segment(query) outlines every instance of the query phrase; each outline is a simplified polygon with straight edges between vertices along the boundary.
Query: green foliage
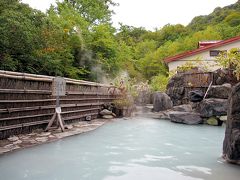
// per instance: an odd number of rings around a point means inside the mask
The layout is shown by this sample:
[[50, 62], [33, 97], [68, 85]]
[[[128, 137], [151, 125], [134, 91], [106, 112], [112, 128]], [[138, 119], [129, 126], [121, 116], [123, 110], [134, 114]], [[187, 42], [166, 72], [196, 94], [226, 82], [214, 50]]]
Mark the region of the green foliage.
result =
[[240, 25], [240, 12], [233, 12], [227, 16], [227, 17], [223, 20], [231, 26], [236, 26]]
[[177, 68], [177, 72], [185, 72], [198, 67], [199, 66], [195, 63], [189, 62], [185, 63], [184, 65], [180, 66]]
[[110, 9], [111, 6], [115, 6], [118, 5], [111, 0], [90, 0], [92, 1], [86, 0], [64, 0], [64, 2], [71, 4], [71, 5], [84, 19], [92, 24], [96, 24], [109, 22], [110, 19], [113, 12]]
[[148, 32], [142, 37], [145, 39], [149, 39], [153, 40], [157, 43], [158, 47], [169, 41], [173, 41], [178, 39], [182, 37], [187, 35], [189, 33], [187, 28], [180, 24], [173, 25], [169, 24], [167, 24], [162, 28], [158, 30], [157, 28], [155, 32]]
[[151, 90], [154, 91], [158, 91], [165, 92], [166, 88], [168, 83], [169, 77], [165, 76], [161, 74], [158, 75], [153, 77], [152, 78], [150, 84]]
[[161, 28], [152, 31], [148, 31], [142, 27], [136, 27], [120, 24], [120, 28], [117, 31], [112, 25], [111, 20], [112, 12], [111, 7], [118, 5], [111, 0], [71, 0], [57, 1], [56, 6], [51, 6], [46, 14], [35, 10], [17, 0], [0, 0], [0, 69], [41, 74], [65, 76], [71, 78], [100, 81], [104, 77], [112, 79], [119, 76], [119, 72], [125, 71], [135, 82], [146, 81], [151, 81], [152, 88], [156, 90], [163, 90], [169, 73], [166, 65], [163, 60], [167, 57], [172, 56], [185, 51], [197, 48], [198, 41], [207, 40], [222, 40], [240, 35], [240, 26], [239, 22], [240, 16], [240, 3], [239, 1], [232, 5], [222, 8], [216, 8], [211, 15], [195, 17], [187, 27], [179, 24], [174, 25], [168, 24]]
[[40, 69], [42, 65], [41, 61], [39, 64], [35, 59], [35, 55], [34, 52], [42, 47], [43, 43], [39, 34], [41, 34], [41, 29], [44, 24], [45, 19], [43, 14], [39, 11], [33, 10], [26, 5], [20, 4], [16, 1], [12, 1], [11, 4], [4, 3], [1, 0], [0, 23], [0, 56], [2, 60], [1, 63], [1, 68], [8, 70], [14, 70], [18, 71], [35, 73], [39, 73], [39, 69]]
[[[101, 1], [99, 0], [91, 1], [91, 6], [89, 7], [89, 1], [73, 1], [57, 2], [57, 7], [51, 6], [46, 15], [31, 8], [28, 5], [21, 3], [17, 0], [6, 3], [6, 1], [0, 0], [0, 21], [1, 25], [0, 30], [0, 53], [1, 61], [0, 68], [6, 70], [11, 70], [32, 73], [63, 76], [80, 79], [94, 80], [91, 72], [97, 61], [103, 62], [103, 69], [111, 69], [111, 74], [113, 68], [118, 69], [116, 61], [116, 53], [117, 45], [113, 46], [114, 43], [117, 44], [113, 36], [112, 27], [108, 26], [104, 29], [100, 30], [103, 24], [96, 24], [102, 22], [107, 22], [112, 12], [109, 9], [109, 5], [115, 5], [110, 1]], [[92, 31], [97, 29], [106, 34], [101, 40], [96, 38], [96, 33]], [[105, 48], [101, 51], [97, 47]], [[99, 37], [104, 34], [99, 33]], [[92, 45], [96, 42], [95, 46]]]
[[125, 98], [121, 98], [123, 99], [118, 99], [113, 101], [113, 105], [114, 104], [116, 108], [121, 109], [130, 107], [130, 106], [134, 103], [129, 100], [130, 99]]
[[[219, 24], [221, 24], [224, 20], [227, 21], [232, 25], [239, 25], [238, 21], [239, 19], [240, 5], [240, 1], [235, 2], [237, 3], [221, 8], [219, 7], [215, 8], [215, 9], [211, 14], [203, 16], [199, 16], [195, 17], [187, 27], [188, 28], [194, 31], [204, 30], [207, 26], [211, 26]], [[236, 20], [238, 22], [233, 22]]]
[[[208, 70], [209, 72], [208, 66], [204, 63], [203, 62], [200, 58], [198, 58], [194, 61], [196, 62], [188, 62], [182, 65], [177, 68], [177, 72], [185, 72], [191, 70], [195, 68], [200, 69], [203, 71], [207, 72]], [[172, 72], [170, 73], [175, 74], [176, 72]]]
[[238, 49], [234, 48], [234, 49], [229, 50], [231, 51], [221, 53], [216, 59], [219, 64], [226, 68], [232, 69], [234, 73], [238, 80], [240, 79], [240, 49]]
[[101, 24], [101, 25], [94, 27], [92, 33], [92, 41], [90, 44], [91, 49], [92, 49], [95, 54], [96, 57], [94, 58], [98, 59], [98, 63], [102, 65], [102, 67], [105, 72], [113, 74], [118, 71], [119, 66], [117, 61], [116, 61], [118, 50], [118, 45], [113, 34], [115, 31], [116, 30], [109, 25], [111, 24]]

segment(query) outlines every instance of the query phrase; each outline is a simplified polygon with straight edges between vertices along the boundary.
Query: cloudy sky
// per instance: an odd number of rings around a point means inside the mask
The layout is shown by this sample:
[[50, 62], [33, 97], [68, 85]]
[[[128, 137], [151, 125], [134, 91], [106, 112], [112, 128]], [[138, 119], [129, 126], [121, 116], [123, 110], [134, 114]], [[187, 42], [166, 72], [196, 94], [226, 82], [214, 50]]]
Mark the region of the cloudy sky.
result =
[[[143, 26], [147, 29], [152, 30], [155, 28], [159, 28], [163, 26], [168, 23], [175, 24], [179, 23], [185, 25], [189, 23], [193, 17], [200, 15], [206, 15], [210, 13], [217, 7], [221, 7], [235, 3], [238, 0], [177, 0], [112, 0], [120, 4], [118, 7], [114, 7], [115, 14], [113, 17], [113, 22], [115, 27], [118, 27], [118, 22], [122, 22], [124, 24], [131, 25], [137, 27]], [[22, 0], [22, 2], [30, 4], [34, 8], [44, 11], [50, 6], [50, 4], [55, 2], [55, 0]]]

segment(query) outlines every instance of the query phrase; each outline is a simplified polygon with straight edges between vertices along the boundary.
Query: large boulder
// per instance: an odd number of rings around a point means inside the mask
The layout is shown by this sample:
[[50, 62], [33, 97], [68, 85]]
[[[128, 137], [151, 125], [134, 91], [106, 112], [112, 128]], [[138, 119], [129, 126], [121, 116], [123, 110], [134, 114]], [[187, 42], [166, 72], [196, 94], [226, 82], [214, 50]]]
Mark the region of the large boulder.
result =
[[233, 89], [230, 95], [229, 100], [229, 106], [227, 118], [227, 123], [226, 127], [225, 136], [223, 147], [223, 156], [228, 162], [240, 164], [240, 83], [238, 83]]
[[170, 98], [166, 93], [157, 92], [154, 94], [153, 107], [153, 111], [156, 112], [163, 111], [169, 109], [171, 109], [173, 106], [173, 104]]
[[201, 117], [199, 113], [191, 112], [186, 112], [174, 111], [169, 113], [170, 120], [173, 122], [186, 124], [191, 125], [201, 124], [203, 123], [203, 119]]
[[231, 84], [225, 84], [221, 85], [211, 86], [211, 87], [208, 92], [207, 97], [208, 98], [213, 98], [228, 99], [229, 95], [231, 92]]
[[227, 115], [228, 102], [227, 99], [222, 99], [208, 98], [210, 99], [205, 99], [201, 102], [199, 106], [199, 110], [198, 110], [202, 117], [209, 117], [207, 118], [214, 116], [220, 116]]
[[184, 85], [185, 87], [184, 74], [182, 73], [178, 73], [176, 74], [168, 81], [167, 90], [166, 92], [171, 99], [173, 103], [173, 105], [179, 105], [183, 104], [183, 99], [185, 96], [185, 92]]

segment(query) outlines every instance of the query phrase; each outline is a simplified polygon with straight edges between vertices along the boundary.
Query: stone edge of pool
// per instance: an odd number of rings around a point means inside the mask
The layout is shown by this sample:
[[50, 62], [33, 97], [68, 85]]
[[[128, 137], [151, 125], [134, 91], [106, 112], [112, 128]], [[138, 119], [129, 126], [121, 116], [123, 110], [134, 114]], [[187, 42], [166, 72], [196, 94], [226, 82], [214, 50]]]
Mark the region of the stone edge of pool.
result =
[[64, 138], [83, 133], [89, 132], [95, 130], [108, 122], [114, 121], [114, 119], [94, 119], [96, 120], [88, 121], [82, 121], [68, 125], [66, 125], [68, 129], [67, 129], [63, 132], [62, 133], [60, 128], [56, 129], [53, 129], [48, 132], [45, 132], [41, 129], [36, 130], [31, 133], [27, 134], [22, 134], [13, 136], [7, 139], [1, 140], [0, 141], [0, 156], [4, 154], [9, 153], [14, 151], [39, 145], [56, 141], [61, 139]]

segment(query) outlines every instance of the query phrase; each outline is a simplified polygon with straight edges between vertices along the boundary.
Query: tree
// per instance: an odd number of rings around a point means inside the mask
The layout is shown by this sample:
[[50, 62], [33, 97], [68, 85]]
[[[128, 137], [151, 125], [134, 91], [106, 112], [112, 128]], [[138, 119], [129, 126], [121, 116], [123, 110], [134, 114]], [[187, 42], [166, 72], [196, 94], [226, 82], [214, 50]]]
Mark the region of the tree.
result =
[[233, 12], [227, 16], [227, 17], [223, 20], [231, 26], [236, 26], [240, 25], [240, 13], [238, 12]]
[[111, 18], [113, 11], [109, 9], [111, 8], [109, 7], [114, 6], [118, 5], [111, 0], [90, 0], [92, 1], [86, 0], [64, 0], [64, 2], [70, 3], [73, 7], [76, 11], [77, 10], [81, 17], [85, 18], [85, 20], [92, 24], [97, 24], [109, 22]]
[[117, 57], [118, 45], [116, 40], [114, 36], [115, 29], [110, 26], [112, 25], [108, 24], [102, 24], [97, 26], [93, 27], [92, 32], [92, 42], [90, 43], [90, 47], [92, 50], [94, 54], [94, 58], [96, 58], [98, 62], [98, 64], [102, 66], [102, 69], [108, 73], [113, 74], [117, 74], [117, 73], [119, 69], [119, 62], [116, 61]]
[[2, 0], [0, 2], [0, 38], [0, 51], [1, 63], [0, 68], [7, 70], [11, 70], [24, 72], [39, 73], [39, 69], [41, 69], [42, 63], [36, 59], [34, 54], [36, 50], [42, 47], [43, 42], [39, 34], [41, 34], [41, 27], [43, 26], [45, 19], [45, 15], [39, 11], [31, 9], [28, 5], [22, 4], [17, 1], [11, 0], [10, 2], [6, 3]]
[[89, 79], [90, 77], [91, 65], [95, 62], [91, 62], [92, 59], [88, 49], [87, 50], [85, 41], [90, 38], [88, 29], [89, 23], [83, 18], [79, 14], [72, 6], [71, 4], [67, 3], [62, 3], [58, 2], [56, 7], [51, 7], [48, 11], [48, 18], [53, 27], [47, 30], [51, 32], [51, 36], [46, 38], [46, 42], [52, 43], [52, 45], [57, 46], [56, 50], [61, 50], [56, 53], [61, 54], [60, 58], [64, 58], [67, 63], [66, 67], [64, 69], [64, 75], [73, 78], [80, 79], [78, 78], [85, 79]]

